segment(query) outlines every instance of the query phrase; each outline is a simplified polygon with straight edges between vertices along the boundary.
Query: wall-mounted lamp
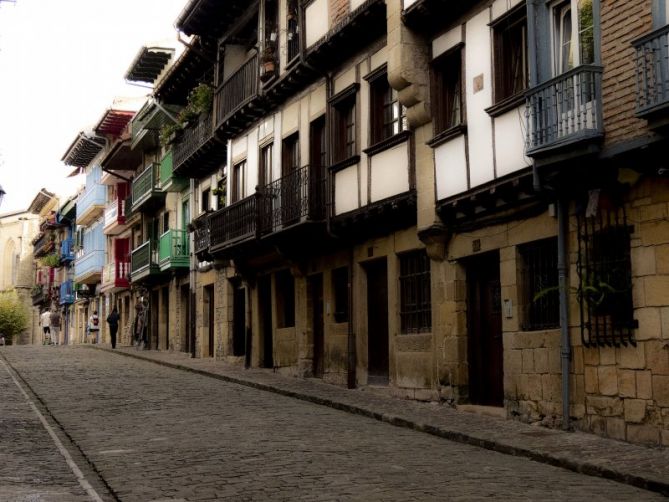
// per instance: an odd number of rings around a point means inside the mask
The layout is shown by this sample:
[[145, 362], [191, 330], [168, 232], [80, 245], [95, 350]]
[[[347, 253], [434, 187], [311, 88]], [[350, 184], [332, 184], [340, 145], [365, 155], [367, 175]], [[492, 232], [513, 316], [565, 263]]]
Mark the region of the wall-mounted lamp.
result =
[[0, 184], [0, 205], [1, 205], [3, 200], [6, 193]]

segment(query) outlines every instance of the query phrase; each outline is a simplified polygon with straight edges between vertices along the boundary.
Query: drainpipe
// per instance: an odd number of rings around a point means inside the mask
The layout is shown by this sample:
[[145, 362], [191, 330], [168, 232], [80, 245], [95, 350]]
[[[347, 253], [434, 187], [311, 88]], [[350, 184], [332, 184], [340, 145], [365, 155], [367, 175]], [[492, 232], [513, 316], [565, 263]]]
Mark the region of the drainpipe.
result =
[[561, 359], [562, 381], [562, 411], [563, 415], [562, 428], [567, 431], [570, 427], [569, 416], [569, 398], [570, 394], [569, 383], [569, 375], [571, 352], [569, 333], [569, 315], [568, 304], [569, 300], [567, 278], [568, 257], [567, 252], [568, 226], [568, 202], [562, 197], [557, 200], [558, 232], [558, 268], [559, 290], [559, 309], [561, 333]]
[[[196, 354], [195, 346], [196, 340], [195, 332], [196, 304], [195, 298], [196, 284], [196, 270], [197, 264], [194, 249], [194, 234], [189, 234], [190, 246], [190, 255], [189, 259], [190, 263], [189, 272], [189, 297], [188, 301], [189, 307], [189, 325], [187, 328], [187, 334], [191, 357], [195, 358]], [[195, 211], [198, 206], [196, 201], [195, 180], [191, 177], [189, 181], [190, 189], [190, 197], [189, 202], [191, 221], [195, 215]]]

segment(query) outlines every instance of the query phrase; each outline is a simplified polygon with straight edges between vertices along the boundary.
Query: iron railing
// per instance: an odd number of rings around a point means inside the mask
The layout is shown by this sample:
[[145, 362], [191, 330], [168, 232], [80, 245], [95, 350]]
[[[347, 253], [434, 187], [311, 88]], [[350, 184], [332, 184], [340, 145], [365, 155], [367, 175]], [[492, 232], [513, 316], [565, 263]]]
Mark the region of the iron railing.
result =
[[322, 220], [325, 216], [325, 170], [321, 167], [307, 165], [294, 170], [281, 178], [265, 186], [262, 190], [260, 209], [261, 233], [275, 232], [306, 220]]
[[526, 144], [528, 153], [564, 143], [572, 142], [584, 138], [598, 136], [603, 133], [601, 102], [601, 86], [602, 68], [594, 65], [582, 65], [529, 90], [526, 95], [527, 121], [527, 133]]
[[258, 194], [254, 194], [219, 210], [211, 214], [209, 218], [210, 230], [210, 244], [213, 251], [218, 248], [222, 248], [234, 242], [256, 237], [257, 225], [257, 219], [256, 208], [259, 206], [257, 202], [259, 198]]
[[559, 327], [559, 304], [557, 242], [556, 238], [551, 238], [520, 245], [519, 250], [522, 266], [522, 293], [523, 301], [522, 308], [523, 312], [522, 325], [524, 331], [550, 329]]
[[189, 237], [187, 232], [183, 230], [170, 229], [160, 236], [159, 243], [159, 264], [162, 268], [180, 266], [189, 266]]
[[669, 24], [634, 42], [636, 54], [637, 114], [643, 114], [669, 102]]
[[431, 310], [430, 261], [425, 250], [400, 254], [400, 273], [399, 277], [400, 291], [400, 317], [402, 334], [409, 334], [430, 332], [432, 328]]
[[[180, 137], [175, 143], [173, 147], [173, 169], [176, 170], [194, 154], [209, 140], [212, 138], [214, 129], [212, 119], [212, 111], [210, 110], [201, 115], [194, 126], [185, 128]], [[161, 170], [161, 183], [163, 183], [162, 176]], [[172, 165], [169, 170], [172, 171]]]
[[300, 47], [300, 41], [299, 26], [297, 17], [293, 16], [288, 20], [287, 27], [287, 59], [289, 63], [299, 55]]
[[204, 215], [194, 221], [194, 252], [197, 254], [208, 251], [210, 244], [210, 224], [208, 216]]
[[222, 124], [227, 118], [240, 108], [246, 104], [258, 94], [258, 55], [256, 54], [247, 61], [222, 84], [218, 88], [215, 95], [216, 111], [216, 121], [218, 125]]
[[631, 237], [632, 229], [628, 227], [624, 206], [617, 207], [603, 207], [591, 215], [578, 215], [578, 251], [577, 270], [579, 281], [577, 292], [581, 322], [581, 338], [584, 346], [605, 346], [614, 347], [636, 345], [634, 330], [638, 324], [634, 318], [631, 269]]
[[153, 239], [150, 239], [132, 251], [131, 258], [131, 275], [135, 275], [148, 269], [152, 266], [158, 266], [157, 240]]

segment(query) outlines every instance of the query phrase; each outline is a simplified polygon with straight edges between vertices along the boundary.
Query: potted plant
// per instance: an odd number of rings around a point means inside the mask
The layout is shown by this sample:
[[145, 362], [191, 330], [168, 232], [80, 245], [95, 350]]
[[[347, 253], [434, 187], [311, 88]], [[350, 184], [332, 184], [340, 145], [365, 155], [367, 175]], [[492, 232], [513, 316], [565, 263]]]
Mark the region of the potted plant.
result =
[[262, 81], [268, 80], [274, 75], [275, 71], [276, 60], [275, 53], [275, 46], [274, 42], [270, 41], [266, 41], [264, 49], [262, 53], [261, 60], [262, 68], [263, 70], [260, 77]]

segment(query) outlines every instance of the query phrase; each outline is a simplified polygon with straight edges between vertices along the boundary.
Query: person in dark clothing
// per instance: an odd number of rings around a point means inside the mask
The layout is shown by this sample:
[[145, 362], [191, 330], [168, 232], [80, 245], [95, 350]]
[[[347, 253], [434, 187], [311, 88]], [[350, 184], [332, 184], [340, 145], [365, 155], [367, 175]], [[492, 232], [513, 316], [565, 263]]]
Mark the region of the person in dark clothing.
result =
[[111, 340], [111, 344], [113, 350], [116, 345], [116, 337], [118, 329], [119, 317], [118, 311], [116, 307], [113, 308], [107, 319], [109, 325]]

